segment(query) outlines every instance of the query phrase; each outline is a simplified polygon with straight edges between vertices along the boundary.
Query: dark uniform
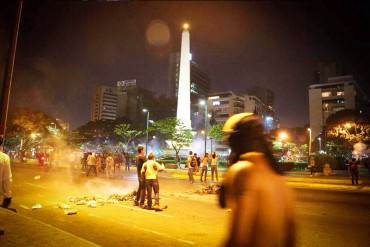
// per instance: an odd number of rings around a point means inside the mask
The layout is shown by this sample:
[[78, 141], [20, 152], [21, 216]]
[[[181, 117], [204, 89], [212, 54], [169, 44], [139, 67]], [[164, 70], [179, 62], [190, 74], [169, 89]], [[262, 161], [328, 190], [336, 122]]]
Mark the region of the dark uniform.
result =
[[143, 206], [145, 201], [145, 188], [146, 190], [145, 183], [145, 178], [143, 178], [141, 174], [141, 170], [143, 165], [146, 161], [146, 157], [143, 155], [140, 154], [136, 156], [136, 161], [138, 180], [139, 184], [136, 195], [135, 204], [136, 205], [138, 205]]

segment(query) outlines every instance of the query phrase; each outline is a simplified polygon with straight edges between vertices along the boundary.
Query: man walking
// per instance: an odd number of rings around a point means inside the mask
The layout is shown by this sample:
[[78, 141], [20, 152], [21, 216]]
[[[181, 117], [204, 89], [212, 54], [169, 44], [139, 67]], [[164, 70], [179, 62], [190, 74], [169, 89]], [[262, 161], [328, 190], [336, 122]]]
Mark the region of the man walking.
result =
[[189, 155], [188, 160], [189, 158], [188, 173], [189, 181], [190, 183], [194, 183], [194, 179], [193, 174], [195, 169], [197, 165], [197, 160], [195, 156]]
[[352, 158], [351, 162], [350, 160], [350, 170], [352, 182], [352, 185], [358, 185], [359, 173], [358, 167], [358, 163], [355, 158]]
[[164, 166], [162, 163], [162, 165], [154, 161], [154, 154], [151, 152], [148, 156], [148, 161], [145, 162], [142, 167], [141, 173], [145, 178], [145, 183], [147, 191], [147, 209], [152, 209], [152, 190], [155, 190], [154, 191], [155, 197], [154, 195], [155, 200], [154, 209], [159, 209], [159, 190], [158, 175], [158, 171], [163, 170], [164, 170]]
[[204, 182], [206, 182], [207, 178], [208, 161], [209, 157], [208, 153], [205, 153], [205, 154], [202, 160], [201, 165], [201, 172], [200, 181], [203, 182], [203, 173], [204, 175]]
[[2, 201], [1, 207], [6, 208], [8, 209], [11, 203], [12, 195], [11, 191], [12, 177], [11, 169], [10, 164], [10, 159], [8, 155], [3, 152], [3, 139], [4, 138], [0, 137], [0, 194], [2, 194], [3, 198], [3, 203]]
[[138, 180], [139, 184], [136, 195], [135, 202], [135, 206], [139, 206], [139, 204], [142, 208], [144, 206], [145, 198], [145, 177], [141, 176], [141, 172], [143, 164], [146, 162], [146, 159], [144, 151], [144, 147], [140, 146], [138, 146], [137, 151], [136, 161], [137, 171]]

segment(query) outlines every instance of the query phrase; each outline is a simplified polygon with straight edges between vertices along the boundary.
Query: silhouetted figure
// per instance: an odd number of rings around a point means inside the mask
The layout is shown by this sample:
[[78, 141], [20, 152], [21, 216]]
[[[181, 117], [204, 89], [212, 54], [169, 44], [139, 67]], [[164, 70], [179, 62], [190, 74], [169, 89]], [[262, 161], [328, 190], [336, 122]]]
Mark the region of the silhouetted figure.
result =
[[251, 114], [246, 113], [242, 113], [233, 116], [226, 122], [223, 131], [227, 134], [231, 152], [229, 164], [230, 166], [226, 174], [220, 193], [220, 202], [221, 206], [231, 208], [231, 219], [230, 232], [225, 246], [235, 247], [239, 246], [264, 247], [276, 246], [283, 247], [294, 246], [295, 242], [294, 240], [295, 232], [293, 199], [291, 191], [286, 185], [284, 180], [277, 169], [277, 165], [263, 132], [263, 127], [258, 118]]
[[140, 205], [142, 207], [144, 206], [145, 198], [145, 188], [146, 190], [145, 183], [145, 177], [141, 175], [141, 171], [142, 167], [146, 160], [145, 154], [144, 151], [144, 147], [140, 146], [137, 149], [136, 163], [137, 169], [137, 173], [139, 185], [137, 191], [135, 201], [135, 205], [138, 206]]
[[358, 163], [355, 158], [352, 158], [352, 159], [349, 164], [350, 166], [350, 170], [352, 182], [352, 185], [358, 185], [359, 174]]

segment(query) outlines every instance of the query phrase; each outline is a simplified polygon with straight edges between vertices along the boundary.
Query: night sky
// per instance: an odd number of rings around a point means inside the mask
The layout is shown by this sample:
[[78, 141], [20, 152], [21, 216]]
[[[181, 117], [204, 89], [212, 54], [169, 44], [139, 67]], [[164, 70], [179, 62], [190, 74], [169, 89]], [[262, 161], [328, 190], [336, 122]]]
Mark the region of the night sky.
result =
[[[366, 1], [344, 2], [291, 2], [279, 3], [257, 2], [149, 2], [55, 1], [29, 1], [25, 4], [21, 25], [12, 98], [12, 105], [28, 106], [45, 111], [56, 117], [67, 119], [75, 128], [89, 120], [91, 91], [94, 85], [103, 84], [113, 84], [117, 80], [137, 79], [139, 85], [155, 90], [157, 94], [165, 92], [168, 82], [168, 54], [179, 49], [182, 22], [188, 21], [190, 25], [192, 57], [211, 78], [213, 91], [228, 90], [240, 92], [254, 85], [259, 85], [270, 88], [275, 92], [275, 108], [283, 126], [301, 126], [308, 123], [308, 95], [307, 88], [313, 81], [318, 62], [336, 62], [343, 63], [348, 73], [354, 73], [361, 87], [368, 93], [369, 89], [370, 39], [370, 6]], [[0, 64], [3, 69], [15, 1], [2, 2], [0, 9]], [[149, 43], [145, 32], [155, 20], [160, 20], [163, 26], [169, 28], [169, 41], [160, 47]], [[166, 35], [165, 30], [159, 34]]]

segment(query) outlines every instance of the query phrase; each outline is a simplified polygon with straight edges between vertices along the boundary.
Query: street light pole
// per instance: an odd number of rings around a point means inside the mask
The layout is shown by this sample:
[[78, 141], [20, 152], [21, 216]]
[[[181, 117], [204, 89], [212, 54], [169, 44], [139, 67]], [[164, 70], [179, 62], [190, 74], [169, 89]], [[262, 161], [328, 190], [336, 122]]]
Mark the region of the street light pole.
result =
[[205, 132], [204, 139], [205, 137], [204, 142], [204, 151], [205, 149], [204, 153], [208, 152], [207, 151], [207, 135], [208, 129], [207, 131], [208, 123], [207, 124], [208, 116], [208, 105], [206, 100], [205, 105]]
[[146, 146], [145, 150], [147, 154], [148, 152], [148, 142], [149, 138], [148, 136], [149, 120], [149, 110], [145, 109], [142, 110], [147, 113], [146, 126]]
[[311, 152], [312, 138], [312, 132], [311, 128], [306, 129], [308, 130], [309, 134], [309, 140], [308, 155], [308, 159], [310, 156]]
[[319, 144], [319, 152], [321, 152], [321, 137], [318, 138]]
[[15, 60], [16, 52], [18, 37], [20, 23], [23, 4], [23, 0], [17, 0], [17, 8], [14, 26], [12, 36], [10, 41], [9, 50], [9, 54], [7, 59], [7, 63], [4, 75], [4, 79], [3, 86], [1, 94], [1, 105], [0, 126], [0, 136], [5, 136], [7, 119], [8, 114], [9, 102], [14, 69]]

